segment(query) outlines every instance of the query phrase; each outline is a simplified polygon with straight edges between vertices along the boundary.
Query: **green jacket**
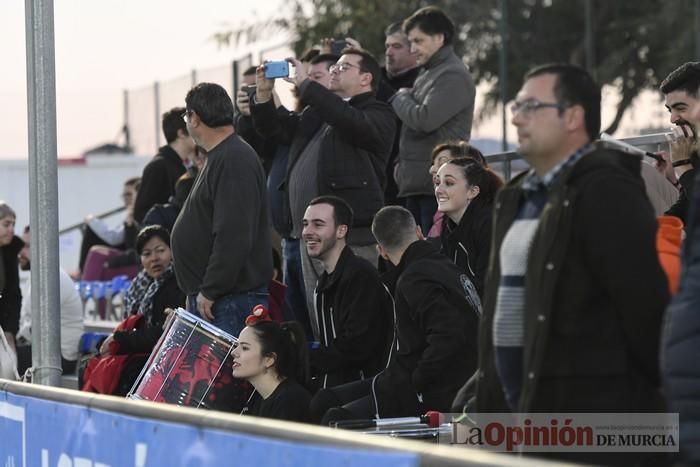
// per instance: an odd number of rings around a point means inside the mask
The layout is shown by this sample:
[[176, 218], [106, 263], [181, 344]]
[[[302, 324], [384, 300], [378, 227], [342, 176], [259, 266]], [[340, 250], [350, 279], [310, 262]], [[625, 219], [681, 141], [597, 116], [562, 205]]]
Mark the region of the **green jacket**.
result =
[[[669, 299], [666, 278], [659, 263], [655, 247], [656, 222], [641, 179], [638, 159], [612, 150], [597, 148], [562, 173], [552, 186], [530, 249], [526, 277], [523, 367], [523, 377], [518, 412], [606, 412], [646, 411], [660, 409], [658, 354], [662, 314]], [[492, 328], [500, 276], [499, 257], [502, 242], [518, 211], [524, 195], [521, 175], [509, 183], [497, 198], [494, 215], [493, 241], [484, 299], [484, 313], [480, 326], [476, 398], [477, 412], [509, 411], [495, 367]]]

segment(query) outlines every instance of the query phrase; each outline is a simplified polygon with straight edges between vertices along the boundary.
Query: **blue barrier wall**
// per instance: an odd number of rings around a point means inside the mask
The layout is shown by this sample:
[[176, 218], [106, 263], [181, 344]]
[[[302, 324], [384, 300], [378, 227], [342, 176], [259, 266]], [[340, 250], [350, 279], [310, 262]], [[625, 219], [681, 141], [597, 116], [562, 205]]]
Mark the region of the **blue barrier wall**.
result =
[[247, 465], [251, 467], [276, 466], [295, 467], [310, 466], [376, 467], [418, 467], [419, 455], [411, 453], [396, 453], [312, 445], [278, 440], [166, 422], [142, 419], [78, 405], [56, 402], [0, 391], [0, 467], [139, 467], [156, 466], [219, 467], [231, 465]]

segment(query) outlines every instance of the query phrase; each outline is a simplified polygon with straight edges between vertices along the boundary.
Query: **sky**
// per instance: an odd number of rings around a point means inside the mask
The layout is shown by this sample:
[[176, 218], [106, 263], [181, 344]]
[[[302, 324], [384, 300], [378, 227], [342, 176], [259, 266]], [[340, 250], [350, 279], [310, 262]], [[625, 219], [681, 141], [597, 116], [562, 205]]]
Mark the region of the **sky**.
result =
[[[116, 139], [123, 124], [123, 90], [149, 87], [156, 81], [166, 81], [179, 76], [185, 76], [192, 70], [224, 65], [241, 55], [241, 51], [230, 48], [219, 49], [210, 38], [213, 33], [225, 29], [225, 25], [238, 25], [253, 18], [263, 19], [281, 11], [288, 2], [277, 0], [254, 1], [248, 0], [62, 0], [54, 2], [58, 157], [77, 157], [87, 149]], [[26, 65], [24, 3], [20, 0], [0, 0], [0, 63], [3, 67], [0, 77], [0, 159], [27, 159]], [[661, 126], [667, 118], [657, 93], [646, 93], [641, 99], [637, 110], [629, 113], [622, 124], [619, 136], [633, 135], [650, 122]], [[500, 114], [473, 131], [472, 137], [500, 138]], [[616, 97], [608, 92], [604, 104], [603, 125], [611, 120]], [[285, 39], [276, 37], [267, 42], [278, 42]], [[509, 126], [508, 133], [512, 140], [514, 129]]]
[[[116, 139], [123, 122], [123, 90], [150, 85], [154, 82], [189, 73], [193, 69], [224, 65], [239, 55], [231, 48], [219, 49], [209, 36], [229, 25], [238, 25], [251, 18], [266, 17], [280, 8], [280, 0], [249, 1], [235, 0], [62, 0], [54, 2], [57, 111], [57, 137], [59, 157], [78, 157], [85, 149]], [[0, 75], [0, 142], [0, 159], [23, 159], [27, 157], [27, 131], [26, 68], [24, 0], [1, 0], [0, 8], [0, 62], [3, 66]]]

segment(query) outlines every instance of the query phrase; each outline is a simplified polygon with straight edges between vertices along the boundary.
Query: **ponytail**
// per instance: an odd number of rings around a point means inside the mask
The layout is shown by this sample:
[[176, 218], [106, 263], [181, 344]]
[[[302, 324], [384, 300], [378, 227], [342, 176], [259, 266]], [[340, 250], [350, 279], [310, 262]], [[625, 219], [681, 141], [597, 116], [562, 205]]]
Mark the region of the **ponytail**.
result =
[[305, 333], [300, 325], [294, 321], [280, 323], [271, 321], [268, 310], [258, 304], [254, 309], [252, 314], [245, 321], [246, 325], [252, 328], [260, 342], [262, 355], [276, 358], [274, 368], [279, 376], [283, 378], [291, 378], [305, 386], [309, 387], [309, 359]]

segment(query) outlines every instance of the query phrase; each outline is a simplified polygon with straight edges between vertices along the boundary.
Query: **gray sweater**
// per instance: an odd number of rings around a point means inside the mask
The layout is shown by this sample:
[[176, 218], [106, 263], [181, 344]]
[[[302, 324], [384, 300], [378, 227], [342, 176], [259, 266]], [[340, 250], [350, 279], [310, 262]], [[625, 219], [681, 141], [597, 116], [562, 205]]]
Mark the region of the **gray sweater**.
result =
[[431, 57], [415, 81], [413, 89], [409, 92], [399, 92], [391, 99], [391, 105], [403, 124], [400, 139], [397, 179], [400, 197], [433, 194], [433, 183], [428, 171], [431, 164], [431, 151], [438, 144], [452, 140], [470, 140], [475, 96], [475, 87], [471, 76], [462, 61], [454, 52], [452, 46], [444, 46]]
[[176, 277], [181, 290], [190, 295], [201, 293], [210, 300], [217, 300], [225, 295], [242, 293], [266, 285], [272, 276], [272, 262], [268, 206], [266, 197], [265, 174], [254, 150], [236, 135], [231, 135], [209, 152], [207, 162], [198, 176], [190, 194], [184, 204], [174, 225], [171, 239]]

